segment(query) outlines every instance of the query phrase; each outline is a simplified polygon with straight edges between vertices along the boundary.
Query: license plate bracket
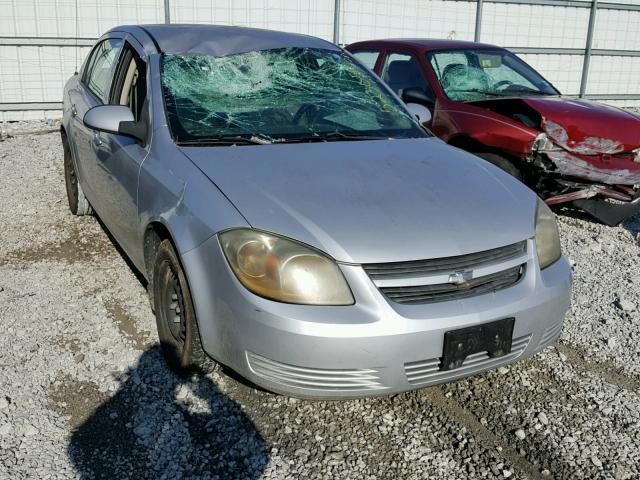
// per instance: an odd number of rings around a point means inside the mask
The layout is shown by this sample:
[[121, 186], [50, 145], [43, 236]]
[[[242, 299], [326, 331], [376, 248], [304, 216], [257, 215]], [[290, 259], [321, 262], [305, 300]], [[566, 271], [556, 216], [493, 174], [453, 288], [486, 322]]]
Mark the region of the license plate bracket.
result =
[[444, 371], [453, 370], [460, 367], [468, 355], [486, 351], [491, 358], [498, 358], [511, 352], [512, 337], [515, 320], [513, 317], [500, 320], [445, 332], [444, 338], [443, 355], [440, 370]]

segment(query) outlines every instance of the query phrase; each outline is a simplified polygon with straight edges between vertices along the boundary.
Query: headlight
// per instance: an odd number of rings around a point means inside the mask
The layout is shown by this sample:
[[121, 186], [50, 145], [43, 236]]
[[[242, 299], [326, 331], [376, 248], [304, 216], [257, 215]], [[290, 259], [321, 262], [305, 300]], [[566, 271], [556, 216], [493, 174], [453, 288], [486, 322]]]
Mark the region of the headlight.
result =
[[532, 149], [535, 152], [545, 152], [563, 150], [551, 140], [548, 137], [545, 133], [540, 133], [533, 142]]
[[640, 148], [638, 148], [632, 151], [632, 152], [634, 155], [634, 162], [639, 163], [640, 163]]
[[288, 303], [322, 305], [350, 305], [354, 303], [352, 294], [337, 264], [331, 259], [315, 249], [285, 238], [249, 229], [236, 229], [221, 233], [219, 238], [222, 249], [236, 277], [247, 289], [256, 294], [271, 299]]
[[559, 259], [561, 255], [561, 249], [558, 229], [555, 215], [550, 209], [542, 200], [538, 200], [535, 229], [536, 246], [540, 268], [544, 269]]

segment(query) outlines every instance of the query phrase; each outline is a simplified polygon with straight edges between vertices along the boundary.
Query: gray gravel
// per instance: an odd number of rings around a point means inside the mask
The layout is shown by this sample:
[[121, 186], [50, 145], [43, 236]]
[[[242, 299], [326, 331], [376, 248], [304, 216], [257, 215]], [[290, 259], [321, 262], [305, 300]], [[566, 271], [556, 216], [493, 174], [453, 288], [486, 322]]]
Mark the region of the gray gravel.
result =
[[574, 266], [575, 287], [572, 307], [560, 342], [533, 358], [500, 370], [447, 385], [384, 398], [331, 403], [294, 400], [253, 389], [223, 371], [204, 378], [180, 379], [169, 373], [162, 363], [156, 343], [155, 323], [142, 284], [94, 218], [73, 218], [67, 209], [62, 170], [62, 152], [58, 134], [16, 134], [56, 127], [34, 122], [1, 126], [0, 153], [0, 337], [0, 478], [181, 478], [296, 479], [553, 478], [640, 478], [640, 261], [638, 254], [640, 219], [634, 219], [617, 228], [606, 228], [575, 214], [560, 216], [563, 247]]

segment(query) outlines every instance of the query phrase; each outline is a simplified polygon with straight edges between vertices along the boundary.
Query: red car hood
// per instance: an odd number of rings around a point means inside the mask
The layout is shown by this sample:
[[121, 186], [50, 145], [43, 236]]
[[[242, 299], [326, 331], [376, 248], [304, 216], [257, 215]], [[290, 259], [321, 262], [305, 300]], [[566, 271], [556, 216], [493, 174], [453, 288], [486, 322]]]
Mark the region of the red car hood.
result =
[[625, 110], [588, 100], [553, 97], [530, 97], [520, 99], [543, 116], [542, 126], [548, 135], [557, 143], [571, 151], [584, 154], [606, 153], [611, 154], [630, 151], [640, 146], [640, 116]]

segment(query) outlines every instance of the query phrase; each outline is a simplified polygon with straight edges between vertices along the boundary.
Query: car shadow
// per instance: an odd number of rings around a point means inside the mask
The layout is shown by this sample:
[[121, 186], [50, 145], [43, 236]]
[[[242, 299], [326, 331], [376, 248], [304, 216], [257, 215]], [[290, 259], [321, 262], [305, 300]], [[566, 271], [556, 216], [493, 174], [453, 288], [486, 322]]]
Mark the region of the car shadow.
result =
[[265, 442], [253, 423], [237, 403], [221, 392], [215, 383], [200, 372], [184, 379], [165, 368], [159, 346], [153, 346], [142, 355], [137, 366], [126, 371], [121, 376], [121, 387], [94, 411], [72, 434], [68, 450], [69, 457], [81, 478], [94, 479], [134, 478], [138, 479], [179, 478], [257, 479], [261, 477], [269, 459]]
[[[583, 221], [589, 223], [600, 225], [604, 225], [604, 224], [585, 212], [577, 208], [569, 206], [560, 206], [552, 210], [558, 215], [565, 217]], [[635, 238], [640, 232], [640, 214], [636, 214], [622, 221], [619, 225], [629, 232]], [[612, 226], [607, 228], [613, 228]]]
[[623, 221], [621, 225], [635, 237], [637, 237], [640, 232], [640, 214], [631, 217]]

